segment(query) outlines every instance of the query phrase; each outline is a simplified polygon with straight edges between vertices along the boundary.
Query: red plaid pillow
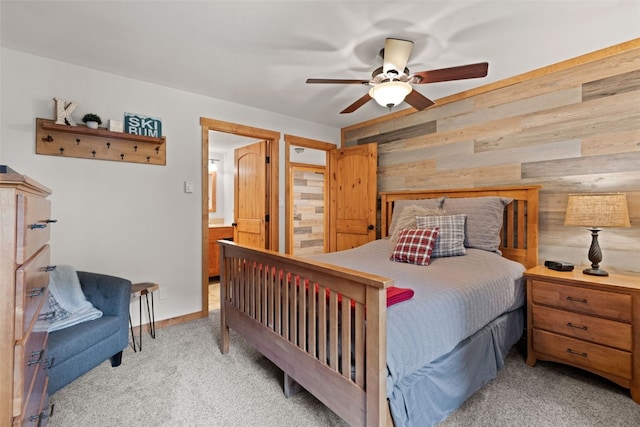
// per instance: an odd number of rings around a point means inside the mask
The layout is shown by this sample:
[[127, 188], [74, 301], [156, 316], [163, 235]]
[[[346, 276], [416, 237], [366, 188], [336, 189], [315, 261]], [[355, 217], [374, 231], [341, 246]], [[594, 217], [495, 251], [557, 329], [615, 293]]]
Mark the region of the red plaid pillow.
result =
[[409, 263], [420, 265], [429, 265], [431, 256], [439, 230], [437, 226], [436, 228], [410, 229], [403, 229], [401, 232], [394, 249], [390, 257], [390, 261]]

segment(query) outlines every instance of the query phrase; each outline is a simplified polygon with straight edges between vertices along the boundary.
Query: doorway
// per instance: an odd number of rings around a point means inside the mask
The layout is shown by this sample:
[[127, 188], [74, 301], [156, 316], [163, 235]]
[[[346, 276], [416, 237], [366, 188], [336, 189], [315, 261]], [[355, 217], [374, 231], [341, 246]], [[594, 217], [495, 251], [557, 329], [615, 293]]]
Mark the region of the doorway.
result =
[[279, 147], [280, 133], [273, 131], [202, 117], [200, 121], [202, 136], [202, 245], [202, 317], [208, 316], [209, 310], [209, 196], [209, 137], [210, 131], [230, 134], [266, 141], [266, 155], [268, 164], [266, 182], [267, 201], [266, 210], [269, 220], [267, 224], [267, 238], [264, 243], [265, 249], [278, 250], [279, 244], [279, 213], [278, 209], [279, 193], [279, 182], [278, 178], [279, 166]]
[[[294, 228], [295, 224], [294, 213], [294, 188], [293, 173], [294, 169], [301, 167], [296, 165], [296, 161], [292, 161], [291, 152], [295, 148], [318, 150], [325, 152], [325, 158], [322, 169], [326, 177], [329, 156], [329, 152], [337, 148], [336, 144], [310, 139], [286, 134], [284, 135], [285, 147], [285, 168], [286, 172], [285, 193], [285, 252], [288, 254], [294, 254]], [[326, 243], [328, 240], [328, 210], [324, 208], [323, 217], [323, 249], [326, 253]], [[324, 207], [328, 206], [328, 201], [326, 198], [327, 192], [325, 187], [324, 196]], [[321, 172], [320, 168], [316, 168], [314, 172]]]

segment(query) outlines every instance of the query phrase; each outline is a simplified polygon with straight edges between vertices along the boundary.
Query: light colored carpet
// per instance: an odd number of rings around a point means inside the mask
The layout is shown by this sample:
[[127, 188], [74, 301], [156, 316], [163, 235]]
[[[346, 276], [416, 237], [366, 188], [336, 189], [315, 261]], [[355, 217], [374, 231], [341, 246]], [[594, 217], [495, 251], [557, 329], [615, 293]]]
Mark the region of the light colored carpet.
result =
[[[56, 408], [48, 426], [56, 427], [175, 426], [346, 426], [344, 422], [305, 391], [287, 400], [282, 393], [282, 374], [275, 366], [233, 333], [230, 354], [222, 355], [218, 350], [219, 326], [218, 312], [212, 312], [210, 317], [158, 330], [156, 340], [143, 334], [143, 352], [134, 353], [131, 348], [126, 349], [121, 367], [111, 368], [107, 361], [50, 397]], [[640, 407], [630, 399], [628, 391], [600, 378], [582, 371], [551, 363], [539, 363], [534, 369], [524, 365], [522, 348], [516, 347], [508, 356], [505, 369], [443, 422], [441, 426], [542, 426], [606, 427], [640, 425]]]

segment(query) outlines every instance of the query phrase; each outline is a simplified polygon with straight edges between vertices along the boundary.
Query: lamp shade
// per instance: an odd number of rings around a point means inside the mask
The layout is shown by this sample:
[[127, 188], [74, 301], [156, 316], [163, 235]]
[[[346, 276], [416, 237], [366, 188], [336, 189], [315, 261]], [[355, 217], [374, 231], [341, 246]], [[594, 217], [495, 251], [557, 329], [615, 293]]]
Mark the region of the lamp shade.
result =
[[630, 227], [630, 223], [626, 200], [626, 194], [622, 193], [585, 193], [583, 194], [570, 194], [568, 200], [564, 224], [566, 226], [583, 226], [592, 228], [611, 227]]
[[403, 102], [405, 97], [413, 90], [411, 85], [409, 83], [398, 81], [390, 81], [377, 84], [370, 89], [369, 94], [372, 98], [374, 98], [379, 105], [386, 107], [391, 108]]

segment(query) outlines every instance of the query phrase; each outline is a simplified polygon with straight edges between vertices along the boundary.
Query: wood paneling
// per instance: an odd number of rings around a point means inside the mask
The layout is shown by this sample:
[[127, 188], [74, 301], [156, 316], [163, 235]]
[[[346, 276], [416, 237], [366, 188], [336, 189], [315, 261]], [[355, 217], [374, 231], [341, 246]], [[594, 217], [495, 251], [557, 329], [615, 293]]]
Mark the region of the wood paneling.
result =
[[379, 145], [378, 191], [393, 191], [407, 189], [472, 187], [500, 185], [543, 184], [540, 199], [540, 259], [560, 259], [586, 265], [590, 234], [580, 227], [563, 227], [567, 194], [577, 192], [624, 191], [627, 195], [632, 227], [628, 229], [608, 229], [602, 232], [603, 266], [609, 270], [627, 270], [640, 272], [637, 255], [640, 250], [640, 38], [439, 100], [434, 106], [422, 111], [410, 109], [343, 129], [342, 146], [376, 140]]

